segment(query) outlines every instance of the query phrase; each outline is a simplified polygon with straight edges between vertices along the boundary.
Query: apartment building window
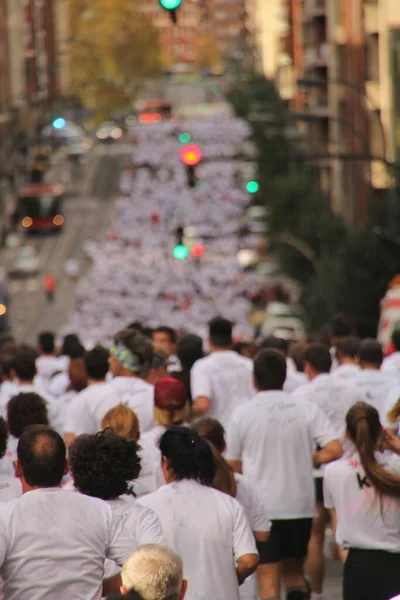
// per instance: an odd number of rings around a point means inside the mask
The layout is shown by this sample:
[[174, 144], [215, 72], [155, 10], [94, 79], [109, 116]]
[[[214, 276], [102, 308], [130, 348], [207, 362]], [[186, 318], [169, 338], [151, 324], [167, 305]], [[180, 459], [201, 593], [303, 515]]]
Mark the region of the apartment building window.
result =
[[365, 51], [366, 76], [367, 81], [371, 81], [378, 82], [380, 78], [379, 67], [379, 36], [376, 34], [367, 35], [365, 47]]
[[393, 30], [391, 33], [390, 45], [391, 65], [393, 93], [393, 134], [394, 144], [396, 151], [396, 159], [399, 160], [400, 156], [400, 30]]

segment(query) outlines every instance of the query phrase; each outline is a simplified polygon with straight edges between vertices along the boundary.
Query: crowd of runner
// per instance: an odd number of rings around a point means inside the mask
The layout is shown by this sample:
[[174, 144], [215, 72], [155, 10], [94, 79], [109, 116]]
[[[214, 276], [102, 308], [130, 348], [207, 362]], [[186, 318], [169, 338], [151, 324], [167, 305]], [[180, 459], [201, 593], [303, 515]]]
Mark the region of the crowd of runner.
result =
[[[83, 339], [93, 343], [111, 343], [115, 331], [125, 326], [133, 313], [138, 320], [155, 327], [160, 321], [178, 330], [184, 329], [206, 337], [206, 322], [221, 312], [236, 323], [235, 335], [247, 338], [253, 333], [248, 321], [252, 296], [259, 291], [261, 284], [256, 274], [243, 272], [237, 258], [238, 249], [258, 243], [254, 236], [240, 236], [240, 221], [252, 199], [246, 188], [255, 150], [249, 140], [250, 130], [244, 121], [227, 116], [219, 116], [203, 121], [169, 122], [136, 126], [131, 132], [137, 141], [132, 147], [132, 169], [124, 170], [121, 179], [121, 193], [105, 244], [86, 243], [86, 251], [93, 264], [88, 277], [77, 286], [77, 305], [66, 331], [80, 331]], [[190, 188], [185, 166], [180, 159], [181, 145], [177, 139], [181, 131], [188, 132], [202, 150], [203, 160], [196, 168], [197, 185]], [[185, 260], [176, 260], [172, 253], [177, 242], [176, 232], [181, 227], [185, 235], [183, 241], [190, 252], [193, 245], [200, 244], [205, 248], [202, 257], [189, 255]]]
[[324, 535], [329, 521], [335, 533], [334, 558], [344, 561], [343, 600], [390, 600], [400, 593], [400, 441], [400, 331], [392, 333], [394, 352], [386, 358], [376, 339], [358, 339], [353, 321], [345, 315], [337, 315], [329, 322], [329, 342], [289, 344], [273, 336], [258, 343], [233, 344], [231, 321], [218, 316], [209, 321], [207, 341], [192, 332], [179, 337], [174, 329], [136, 321], [115, 334], [111, 347], [96, 346], [87, 350], [76, 335], [67, 335], [58, 349], [53, 332], [40, 333], [36, 349], [9, 341], [0, 348], [0, 574], [4, 600], [98, 599], [108, 596], [158, 600], [279, 600], [282, 588], [287, 600], [324, 599]]

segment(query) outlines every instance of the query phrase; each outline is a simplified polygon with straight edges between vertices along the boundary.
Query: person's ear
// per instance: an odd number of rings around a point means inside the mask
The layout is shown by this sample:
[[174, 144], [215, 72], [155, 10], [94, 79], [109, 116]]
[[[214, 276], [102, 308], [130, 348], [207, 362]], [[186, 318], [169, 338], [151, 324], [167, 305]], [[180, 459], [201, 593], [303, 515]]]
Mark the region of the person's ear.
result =
[[64, 476], [68, 474], [70, 470], [69, 460], [67, 457], [65, 461], [64, 472], [63, 474]]
[[182, 582], [181, 592], [180, 593], [179, 600], [183, 600], [186, 594], [188, 586], [188, 584], [187, 580], [184, 579]]
[[128, 592], [127, 588], [123, 586], [121, 586], [120, 589], [120, 591], [122, 595], [126, 595]]
[[17, 459], [14, 464], [15, 477], [17, 478], [21, 478], [22, 476], [22, 470], [21, 465], [18, 459]]

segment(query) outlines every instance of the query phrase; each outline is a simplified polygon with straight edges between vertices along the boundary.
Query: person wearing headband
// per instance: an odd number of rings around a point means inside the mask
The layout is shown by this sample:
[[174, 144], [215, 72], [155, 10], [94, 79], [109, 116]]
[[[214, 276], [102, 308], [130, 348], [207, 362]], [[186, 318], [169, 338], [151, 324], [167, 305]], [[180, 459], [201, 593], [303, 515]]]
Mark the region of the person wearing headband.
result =
[[113, 377], [109, 382], [102, 385], [93, 387], [93, 393], [84, 398], [82, 402], [77, 403], [68, 431], [75, 437], [82, 434], [94, 434], [100, 430], [102, 420], [108, 411], [119, 404], [123, 404], [130, 408], [138, 417], [140, 426], [140, 431], [145, 432], [152, 429], [154, 423], [153, 406], [154, 387], [143, 379], [148, 375], [152, 364], [153, 356], [153, 349], [150, 341], [139, 332], [134, 330], [122, 330], [116, 334], [113, 345], [110, 351], [108, 363], [110, 372]]

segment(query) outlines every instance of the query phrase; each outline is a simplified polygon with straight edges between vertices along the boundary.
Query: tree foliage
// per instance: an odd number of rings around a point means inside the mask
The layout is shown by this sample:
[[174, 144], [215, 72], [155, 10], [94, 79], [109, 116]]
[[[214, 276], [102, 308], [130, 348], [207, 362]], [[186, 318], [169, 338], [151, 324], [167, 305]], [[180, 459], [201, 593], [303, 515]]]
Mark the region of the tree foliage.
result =
[[146, 16], [135, 8], [135, 3], [128, 0], [71, 0], [72, 21], [71, 64], [72, 92], [78, 94], [85, 105], [94, 109], [98, 120], [108, 118], [113, 111], [130, 108], [146, 79], [159, 75], [161, 67], [159, 33]]
[[[360, 231], [349, 230], [340, 219], [332, 213], [328, 200], [320, 191], [318, 165], [308, 160], [306, 154], [283, 133], [291, 126], [290, 115], [271, 82], [258, 75], [245, 83], [234, 84], [228, 96], [237, 115], [249, 120], [253, 130], [253, 139], [257, 147], [260, 190], [258, 199], [268, 207], [271, 242], [284, 272], [300, 282], [303, 287], [302, 301], [312, 330], [318, 330], [334, 312], [343, 311], [353, 316], [357, 323], [361, 335], [375, 335], [379, 314], [379, 304], [392, 277], [400, 272], [400, 195], [398, 189], [390, 190], [379, 198], [379, 204], [372, 203], [369, 209], [369, 219]], [[312, 261], [299, 251], [302, 243], [316, 259]], [[293, 246], [287, 243], [288, 233], [299, 242]], [[265, 118], [256, 119], [260, 112]], [[283, 237], [284, 243], [278, 241]]]

